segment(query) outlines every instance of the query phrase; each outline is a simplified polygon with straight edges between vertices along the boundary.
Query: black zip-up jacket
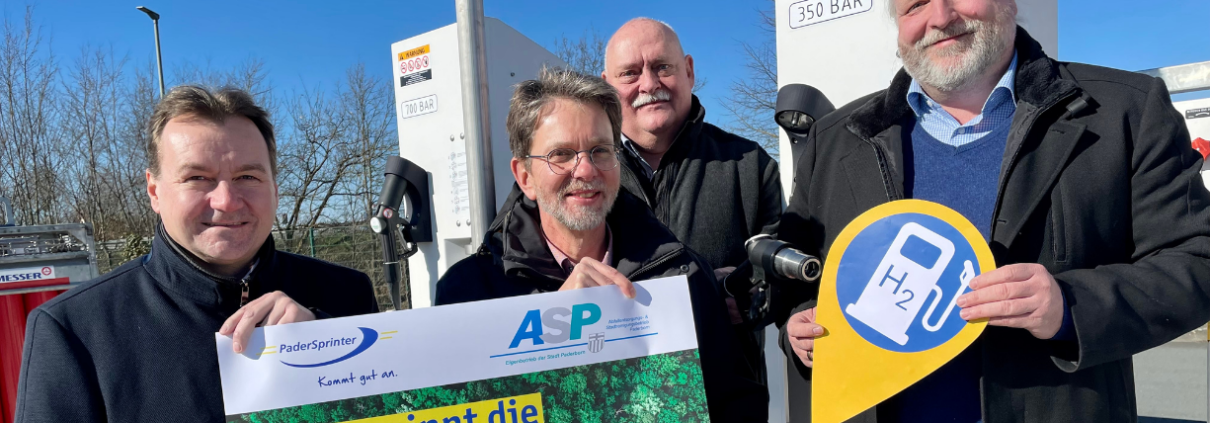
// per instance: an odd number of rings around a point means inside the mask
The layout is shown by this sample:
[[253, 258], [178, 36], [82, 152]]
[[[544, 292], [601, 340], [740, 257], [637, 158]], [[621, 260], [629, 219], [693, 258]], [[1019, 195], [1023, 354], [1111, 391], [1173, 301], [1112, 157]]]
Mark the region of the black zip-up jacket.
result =
[[[151, 253], [64, 293], [34, 310], [28, 318], [16, 408], [16, 423], [57, 422], [216, 422], [225, 419], [215, 337], [222, 323], [240, 307], [242, 280], [218, 277], [201, 269], [161, 229], [153, 241]], [[276, 251], [271, 236], [258, 252], [258, 263], [247, 279], [251, 299], [278, 289], [320, 316], [339, 317], [377, 312], [377, 304], [368, 278], [364, 273], [307, 257]]]
[[[716, 422], [749, 421], [767, 421], [768, 393], [755, 379], [754, 371], [736, 349], [723, 301], [714, 284], [712, 270], [706, 268], [703, 260], [683, 245], [653, 217], [641, 201], [620, 189], [618, 197], [607, 219], [612, 233], [613, 267], [632, 281], [686, 275], [688, 279], [707, 399], [711, 420]], [[553, 276], [563, 274], [542, 236], [536, 203], [528, 199], [515, 184], [513, 189], [477, 252], [453, 265], [438, 281], [435, 303], [441, 305], [557, 291], [566, 279]]]
[[[1134, 422], [1137, 415], [1131, 356], [1169, 341], [1205, 323], [1210, 316], [1210, 198], [1198, 175], [1202, 157], [1192, 150], [1186, 125], [1173, 107], [1163, 80], [1135, 73], [1050, 59], [1025, 31], [1018, 28], [1016, 42], [1018, 65], [1015, 86], [1017, 104], [1001, 168], [990, 245], [998, 267], [1014, 263], [1040, 263], [1055, 277], [1070, 309], [1076, 341], [1039, 340], [1023, 329], [989, 326], [969, 352], [981, 355], [982, 416], [985, 423], [1028, 422]], [[888, 89], [862, 98], [823, 118], [814, 126], [805, 152], [796, 164], [794, 191], [778, 236], [823, 259], [841, 230], [863, 211], [903, 197], [903, 149], [915, 117], [905, 99], [911, 78], [901, 70]], [[787, 342], [782, 315], [782, 345], [790, 360], [801, 366]], [[814, 306], [814, 292], [802, 292], [803, 303], [794, 312]], [[877, 421], [873, 409], [854, 420]]]
[[727, 132], [704, 121], [705, 111], [695, 95], [690, 113], [670, 148], [661, 159], [654, 177], [650, 181], [646, 178], [640, 158], [625, 147], [620, 153], [623, 165], [622, 186], [648, 204], [656, 216], [680, 241], [703, 257], [712, 269], [738, 265], [748, 259], [742, 244], [750, 237], [758, 234], [775, 232], [783, 208], [783, 194], [777, 162], [757, 143]]

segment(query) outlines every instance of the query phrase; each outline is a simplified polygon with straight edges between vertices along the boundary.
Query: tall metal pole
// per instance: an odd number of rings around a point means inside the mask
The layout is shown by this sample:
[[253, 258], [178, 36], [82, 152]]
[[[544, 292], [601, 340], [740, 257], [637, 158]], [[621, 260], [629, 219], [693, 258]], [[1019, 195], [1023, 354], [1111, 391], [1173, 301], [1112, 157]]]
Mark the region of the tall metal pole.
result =
[[495, 216], [496, 211], [494, 174], [492, 158], [484, 30], [483, 0], [456, 0], [458, 36], [465, 142], [471, 214], [472, 239], [476, 240], [484, 235]]
[[158, 19], [154, 19], [153, 23], [155, 35], [156, 52], [157, 58], [157, 65], [159, 80], [159, 90], [161, 100], [164, 96], [165, 90], [164, 78], [162, 64], [162, 60], [160, 42], [160, 37], [158, 27]]
[[160, 98], [162, 99], [164, 96], [165, 89], [161, 55], [160, 40], [158, 25], [159, 14], [143, 6], [138, 6], [137, 9], [147, 14], [153, 21], [155, 40], [158, 73], [159, 79], [159, 86]]

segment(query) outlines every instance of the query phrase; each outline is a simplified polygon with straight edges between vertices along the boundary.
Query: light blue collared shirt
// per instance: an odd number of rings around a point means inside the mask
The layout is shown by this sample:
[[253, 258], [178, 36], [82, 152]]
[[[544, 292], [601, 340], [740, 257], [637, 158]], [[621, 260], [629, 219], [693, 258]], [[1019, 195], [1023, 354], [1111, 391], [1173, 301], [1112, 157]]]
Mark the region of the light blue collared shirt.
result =
[[1017, 63], [1016, 53], [1014, 50], [1012, 62], [989, 96], [979, 114], [965, 124], [961, 124], [939, 104], [929, 98], [917, 81], [913, 78], [907, 96], [908, 103], [917, 116], [917, 124], [928, 134], [940, 142], [957, 147], [982, 138], [1002, 125], [1010, 125], [1016, 109], [1014, 85]]

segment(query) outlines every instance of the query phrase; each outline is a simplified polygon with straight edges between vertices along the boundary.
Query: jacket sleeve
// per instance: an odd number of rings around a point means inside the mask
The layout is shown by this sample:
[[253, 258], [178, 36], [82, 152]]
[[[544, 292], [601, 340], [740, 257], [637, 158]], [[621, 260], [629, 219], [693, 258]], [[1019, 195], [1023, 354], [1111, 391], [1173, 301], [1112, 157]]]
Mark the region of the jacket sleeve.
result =
[[37, 309], [28, 317], [14, 421], [18, 423], [106, 421], [105, 407], [96, 376], [97, 372], [86, 349], [78, 339], [44, 310]]
[[1132, 135], [1131, 215], [1128, 223], [1133, 233], [1133, 251], [1130, 263], [1105, 265], [1091, 269], [1071, 270], [1054, 275], [1070, 307], [1079, 352], [1055, 353], [1051, 356], [1061, 369], [1071, 372], [1122, 359], [1164, 343], [1205, 323], [1210, 316], [1210, 195], [1200, 178], [1201, 158], [1191, 148], [1189, 135], [1180, 114], [1173, 108], [1166, 88], [1161, 80], [1155, 78], [1141, 109], [1139, 122]]
[[379, 304], [372, 281], [368, 275], [363, 275], [365, 281], [361, 283], [366, 293], [361, 295], [365, 304], [365, 314], [379, 313], [380, 309]]
[[[813, 127], [807, 141], [802, 154], [794, 165], [795, 172], [788, 206], [781, 219], [776, 238], [789, 243], [804, 252], [822, 258], [823, 231], [816, 218], [811, 214], [810, 191], [816, 155], [816, 128]], [[805, 284], [795, 281], [782, 281], [773, 285], [771, 311], [776, 314], [774, 320], [779, 329], [779, 344], [789, 361], [793, 363], [804, 377], [810, 379], [810, 369], [804, 366], [790, 346], [786, 329], [786, 324], [790, 316], [815, 306], [818, 284]]]
[[488, 286], [496, 280], [484, 270], [491, 269], [494, 265], [490, 254], [477, 253], [461, 260], [449, 268], [437, 282], [434, 302], [434, 306], [462, 303], [494, 298]]
[[379, 311], [378, 299], [371, 281], [365, 273], [358, 271], [353, 271], [352, 280], [338, 290], [326, 290], [324, 295], [317, 300], [317, 304], [323, 305], [303, 304], [319, 319], [325, 319], [337, 317], [344, 317], [375, 313]]
[[700, 357], [711, 420], [723, 422], [742, 421], [766, 421], [769, 398], [767, 389], [756, 379], [758, 374], [741, 352], [739, 342], [736, 338], [729, 322], [724, 301], [716, 290], [712, 269], [699, 257], [693, 254], [694, 260], [688, 275], [688, 280]]
[[784, 202], [783, 189], [781, 182], [781, 177], [778, 164], [762, 148], [759, 152], [760, 160], [764, 163], [761, 167], [761, 187], [759, 195], [759, 206], [757, 216], [758, 233], [765, 234], [776, 234], [783, 211]]

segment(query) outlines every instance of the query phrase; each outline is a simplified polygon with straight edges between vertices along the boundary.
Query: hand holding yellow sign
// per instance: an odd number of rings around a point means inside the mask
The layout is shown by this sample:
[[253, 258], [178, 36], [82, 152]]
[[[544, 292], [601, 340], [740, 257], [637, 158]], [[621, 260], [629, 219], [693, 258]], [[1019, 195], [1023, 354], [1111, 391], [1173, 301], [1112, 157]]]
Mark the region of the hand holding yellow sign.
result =
[[840, 423], [885, 400], [922, 379], [955, 357], [976, 340], [986, 326], [986, 320], [967, 322], [959, 316], [957, 301], [977, 275], [996, 269], [990, 249], [977, 229], [960, 214], [939, 204], [917, 200], [901, 200], [876, 207], [860, 215], [842, 231], [829, 252], [819, 292], [816, 323], [828, 329], [826, 335], [815, 339], [811, 358], [814, 362], [812, 398], [812, 421], [819, 423]]

